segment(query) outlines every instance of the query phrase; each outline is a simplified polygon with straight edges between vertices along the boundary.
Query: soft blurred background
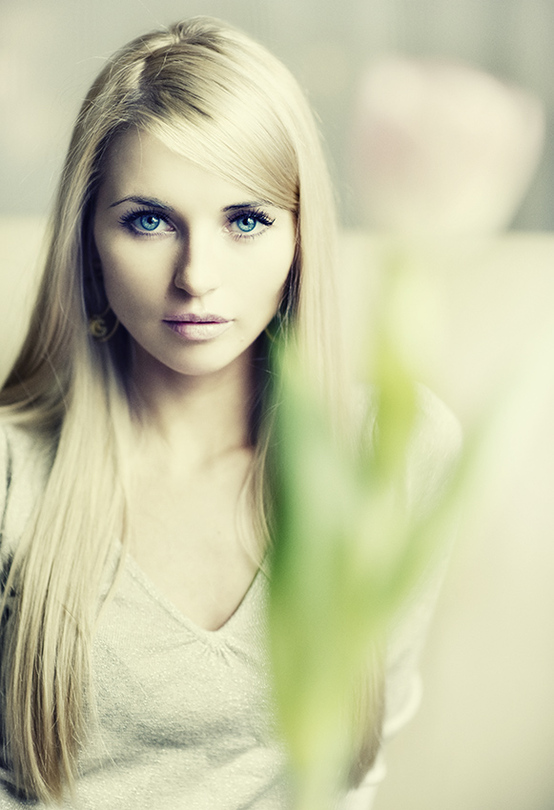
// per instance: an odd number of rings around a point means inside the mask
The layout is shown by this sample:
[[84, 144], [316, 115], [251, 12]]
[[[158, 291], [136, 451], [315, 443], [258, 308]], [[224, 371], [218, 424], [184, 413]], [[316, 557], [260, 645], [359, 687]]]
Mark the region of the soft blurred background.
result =
[[[339, 5], [326, 0], [105, 0], [0, 0], [0, 376], [9, 364], [23, 330], [45, 214], [51, 200], [74, 116], [88, 87], [108, 54], [125, 41], [148, 29], [194, 14], [210, 14], [232, 21], [264, 42], [289, 65], [305, 88], [319, 116], [338, 193], [343, 227], [344, 295], [354, 322], [368, 316], [379, 281], [381, 241], [365, 227], [350, 168], [350, 128], [358, 78], [369, 60], [391, 53], [462, 60], [526, 88], [541, 98], [546, 109], [546, 142], [541, 165], [507, 233], [443, 244], [418, 278], [415, 301], [426, 302], [420, 314], [422, 332], [431, 342], [421, 375], [458, 415], [469, 432], [493, 402], [507, 402], [485, 473], [465, 518], [422, 663], [425, 686], [424, 702], [417, 718], [388, 748], [389, 776], [378, 796], [375, 810], [550, 810], [554, 805], [554, 773], [550, 762], [554, 744], [554, 502], [554, 328], [551, 314], [554, 292], [554, 143], [548, 134], [554, 108], [554, 4], [551, 0], [343, 0]], [[436, 328], [426, 329], [428, 319], [438, 322]]]
[[[347, 180], [345, 148], [353, 93], [359, 72], [369, 58], [393, 51], [416, 55], [442, 55], [468, 61], [537, 92], [547, 103], [550, 118], [554, 113], [554, 5], [551, 0], [343, 0], [338, 4], [323, 0], [121, 0], [0, 0], [0, 209], [9, 213], [42, 213], [47, 207], [67, 142], [70, 126], [87, 87], [107, 55], [133, 36], [176, 19], [196, 14], [208, 14], [224, 18], [258, 37], [289, 65], [307, 91], [319, 115], [343, 203], [344, 223], [359, 222], [356, 203]], [[544, 229], [554, 226], [554, 143], [548, 146], [542, 168], [516, 220], [517, 227]]]

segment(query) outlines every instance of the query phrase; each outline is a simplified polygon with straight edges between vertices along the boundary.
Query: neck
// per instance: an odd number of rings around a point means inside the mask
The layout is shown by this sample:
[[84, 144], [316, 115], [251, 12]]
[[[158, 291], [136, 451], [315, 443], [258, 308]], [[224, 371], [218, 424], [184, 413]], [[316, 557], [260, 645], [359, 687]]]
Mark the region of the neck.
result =
[[188, 459], [201, 461], [237, 449], [249, 448], [251, 444], [250, 427], [250, 416], [254, 382], [251, 354], [246, 353], [229, 366], [213, 374], [197, 376], [182, 375], [163, 366], [148, 355], [137, 354], [132, 380], [132, 398], [141, 440], [152, 441], [164, 445], [164, 454], [179, 460], [185, 451]]

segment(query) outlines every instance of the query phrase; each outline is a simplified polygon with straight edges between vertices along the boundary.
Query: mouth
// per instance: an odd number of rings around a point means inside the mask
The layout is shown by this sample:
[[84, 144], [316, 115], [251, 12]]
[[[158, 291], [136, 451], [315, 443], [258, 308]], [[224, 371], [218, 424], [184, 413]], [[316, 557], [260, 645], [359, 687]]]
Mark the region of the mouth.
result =
[[192, 313], [188, 313], [180, 315], [170, 316], [162, 320], [171, 330], [182, 338], [189, 342], [202, 342], [214, 339], [218, 337], [228, 330], [232, 325], [233, 321], [218, 315], [207, 313], [198, 314]]
[[193, 313], [183, 313], [185, 314], [171, 315], [165, 318], [163, 322], [172, 323], [229, 323], [228, 319], [221, 316], [209, 313], [203, 313], [199, 314]]

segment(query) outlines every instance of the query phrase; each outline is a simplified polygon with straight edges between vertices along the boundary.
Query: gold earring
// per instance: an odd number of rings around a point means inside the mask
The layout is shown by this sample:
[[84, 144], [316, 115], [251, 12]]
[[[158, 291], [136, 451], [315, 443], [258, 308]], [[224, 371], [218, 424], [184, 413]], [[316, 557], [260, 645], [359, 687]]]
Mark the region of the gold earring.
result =
[[110, 306], [108, 305], [104, 312], [99, 314], [95, 314], [90, 317], [88, 323], [88, 330], [90, 335], [98, 342], [106, 342], [114, 335], [119, 325], [119, 319], [114, 315], [115, 321], [113, 325], [110, 329], [106, 320], [107, 315], [110, 311]]

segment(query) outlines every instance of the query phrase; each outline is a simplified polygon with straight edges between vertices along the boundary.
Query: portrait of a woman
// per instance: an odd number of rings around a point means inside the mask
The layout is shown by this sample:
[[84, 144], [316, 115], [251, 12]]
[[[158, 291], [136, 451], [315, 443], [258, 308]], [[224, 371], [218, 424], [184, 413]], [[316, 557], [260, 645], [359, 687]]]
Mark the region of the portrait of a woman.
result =
[[[2, 567], [0, 808], [56, 805], [86, 809], [189, 808], [193, 810], [287, 810], [291, 807], [287, 757], [275, 727], [265, 643], [272, 495], [266, 472], [272, 432], [270, 349], [294, 329], [311, 380], [332, 414], [345, 414], [353, 406], [335, 329], [337, 271], [333, 198], [314, 120], [300, 89], [286, 68], [260, 45], [225, 24], [206, 18], [195, 18], [133, 40], [106, 63], [86, 97], [73, 132], [50, 225], [48, 254], [25, 343], [0, 393], [0, 555]], [[385, 715], [359, 719], [365, 731], [362, 755], [336, 807], [368, 809], [381, 772], [379, 742], [408, 719], [419, 700], [414, 664], [435, 591], [419, 601], [389, 652], [380, 688]], [[456, 420], [429, 392], [420, 397], [420, 427], [407, 472], [413, 499], [432, 497], [458, 448]]]

